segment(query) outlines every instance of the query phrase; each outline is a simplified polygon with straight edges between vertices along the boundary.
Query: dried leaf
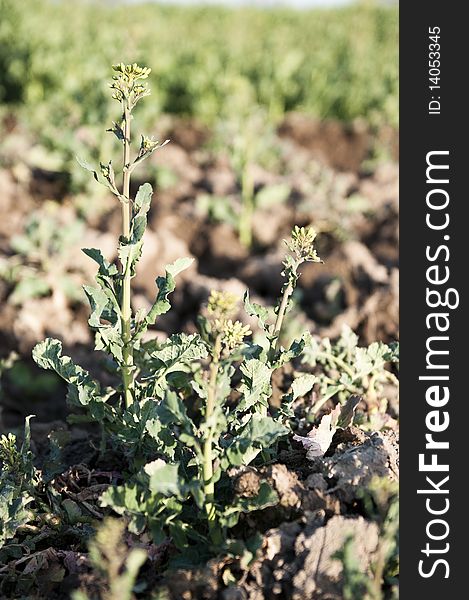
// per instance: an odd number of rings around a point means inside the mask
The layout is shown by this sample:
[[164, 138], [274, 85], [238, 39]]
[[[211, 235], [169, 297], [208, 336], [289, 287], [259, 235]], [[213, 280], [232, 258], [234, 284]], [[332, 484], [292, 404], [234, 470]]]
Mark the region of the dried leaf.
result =
[[307, 436], [301, 436], [295, 435], [293, 439], [302, 443], [303, 447], [307, 450], [306, 458], [309, 460], [313, 460], [314, 458], [323, 456], [327, 451], [331, 444], [335, 432], [337, 428], [338, 421], [341, 411], [340, 405], [337, 405], [331, 412], [323, 416], [319, 425], [312, 430]]

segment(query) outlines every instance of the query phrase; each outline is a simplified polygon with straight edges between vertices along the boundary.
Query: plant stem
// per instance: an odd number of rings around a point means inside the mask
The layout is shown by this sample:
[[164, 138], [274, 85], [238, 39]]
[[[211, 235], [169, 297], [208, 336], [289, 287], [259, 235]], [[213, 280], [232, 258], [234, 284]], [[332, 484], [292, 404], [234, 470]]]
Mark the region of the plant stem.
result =
[[249, 169], [249, 165], [247, 163], [243, 168], [242, 172], [241, 183], [242, 209], [240, 220], [239, 234], [241, 243], [246, 247], [250, 248], [252, 244], [252, 222], [254, 207], [254, 183]]
[[[133, 355], [131, 341], [131, 281], [130, 264], [128, 264], [123, 274], [121, 308], [122, 331], [123, 345], [123, 355], [122, 378], [125, 404], [128, 408], [133, 402]], [[123, 188], [122, 194], [124, 198], [121, 203], [122, 207], [122, 234], [125, 239], [130, 237], [131, 204], [130, 199], [130, 127], [131, 115], [130, 110], [127, 105], [124, 108], [124, 145]]]
[[[206, 512], [212, 541], [216, 542], [217, 538], [216, 517], [214, 501], [213, 460], [213, 426], [210, 425], [204, 442], [203, 451], [203, 471], [204, 489], [206, 501]], [[210, 366], [210, 372], [205, 415], [205, 423], [209, 422], [213, 414], [215, 406], [217, 389], [217, 380], [221, 347], [221, 335], [219, 334], [215, 340], [213, 356]]]
[[335, 363], [336, 365], [347, 373], [353, 381], [357, 378], [352, 368], [345, 363], [341, 358], [334, 355], [330, 353], [324, 352], [319, 352], [317, 356], [319, 360], [321, 356], [324, 360], [328, 360]]
[[[278, 310], [276, 319], [275, 321], [272, 339], [269, 351], [269, 361], [273, 360], [275, 353], [280, 348], [280, 336], [284, 318], [290, 298], [294, 290], [294, 285], [290, 280], [285, 288], [284, 288], [281, 302]], [[300, 263], [298, 261], [294, 269], [295, 275]]]

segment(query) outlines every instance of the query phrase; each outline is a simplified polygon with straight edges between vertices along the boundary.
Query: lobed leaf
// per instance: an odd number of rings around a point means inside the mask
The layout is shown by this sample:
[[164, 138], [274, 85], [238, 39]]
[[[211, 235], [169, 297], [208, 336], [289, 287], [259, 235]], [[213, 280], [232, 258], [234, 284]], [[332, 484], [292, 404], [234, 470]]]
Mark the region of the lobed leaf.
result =
[[193, 263], [194, 259], [192, 258], [180, 258], [173, 263], [165, 267], [166, 273], [164, 277], [159, 276], [156, 280], [158, 291], [157, 297], [146, 317], [145, 321], [147, 325], [154, 324], [156, 320], [156, 317], [166, 313], [171, 307], [167, 296], [175, 290], [175, 283], [174, 278], [181, 272], [189, 267]]
[[250, 300], [249, 292], [247, 289], [244, 296], [244, 306], [246, 313], [250, 316], [256, 317], [258, 319], [260, 327], [266, 332], [270, 330], [267, 322], [269, 318], [269, 312], [267, 308], [257, 303], [251, 303]]
[[90, 373], [74, 363], [70, 357], [62, 355], [62, 344], [59, 340], [51, 338], [47, 338], [39, 343], [33, 348], [32, 355], [35, 362], [41, 367], [48, 370], [53, 370], [69, 384], [69, 390], [67, 398], [72, 404], [81, 405], [87, 405], [93, 402], [97, 402], [101, 401], [101, 393], [99, 384], [91, 378]]
[[118, 274], [118, 270], [116, 266], [110, 263], [103, 255], [99, 249], [91, 248], [83, 248], [82, 252], [88, 256], [98, 264], [99, 268], [99, 274], [103, 276], [111, 278]]
[[182, 484], [178, 472], [178, 463], [167, 463], [161, 459], [157, 459], [145, 465], [144, 470], [149, 478], [149, 488], [152, 493], [159, 494], [166, 496], [180, 496], [181, 494]]
[[243, 394], [243, 398], [239, 403], [235, 413], [240, 413], [258, 405], [268, 406], [268, 399], [272, 392], [271, 384], [270, 383], [272, 371], [265, 363], [258, 359], [250, 359], [241, 364], [240, 369], [242, 376], [242, 382], [239, 391]]

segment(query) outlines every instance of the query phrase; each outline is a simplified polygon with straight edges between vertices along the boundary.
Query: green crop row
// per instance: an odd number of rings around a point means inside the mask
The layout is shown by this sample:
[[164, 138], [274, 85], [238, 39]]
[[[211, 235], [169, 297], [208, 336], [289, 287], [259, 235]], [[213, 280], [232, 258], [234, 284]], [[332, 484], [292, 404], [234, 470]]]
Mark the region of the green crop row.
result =
[[302, 110], [318, 117], [330, 117], [348, 121], [361, 116], [373, 124], [397, 124], [398, 80], [397, 45], [398, 15], [396, 8], [375, 6], [369, 3], [343, 8], [302, 11], [285, 9], [261, 10], [252, 8], [228, 9], [217, 7], [171, 7], [150, 3], [113, 5], [101, 2], [32, 0], [0, 0], [0, 102], [25, 109], [31, 126], [42, 132], [45, 122], [63, 128], [85, 122], [91, 125], [102, 122], [109, 110], [109, 99], [103, 83], [109, 64], [118, 58], [154, 65], [151, 77], [153, 96], [141, 119], [150, 120], [162, 112], [196, 117], [210, 125], [221, 117], [245, 112], [257, 104], [265, 107], [273, 121], [279, 120], [287, 110]]

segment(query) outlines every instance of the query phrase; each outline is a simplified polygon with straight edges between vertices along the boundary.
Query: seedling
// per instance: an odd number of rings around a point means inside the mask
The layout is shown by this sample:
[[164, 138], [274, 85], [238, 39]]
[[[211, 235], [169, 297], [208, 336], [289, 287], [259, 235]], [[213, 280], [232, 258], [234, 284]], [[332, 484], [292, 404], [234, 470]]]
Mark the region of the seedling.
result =
[[21, 304], [28, 299], [51, 295], [58, 311], [63, 308], [67, 300], [76, 301], [82, 298], [78, 274], [69, 268], [70, 246], [79, 240], [83, 233], [83, 224], [80, 220], [74, 219], [64, 223], [60, 219], [57, 212], [57, 205], [50, 201], [40, 210], [34, 212], [28, 219], [23, 233], [12, 238], [11, 246], [16, 255], [5, 259], [0, 262], [0, 276], [14, 286], [8, 301], [14, 304]]
[[[133, 590], [139, 570], [148, 557], [144, 549], [140, 548], [128, 549], [122, 538], [125, 530], [125, 523], [116, 519], [108, 518], [100, 526], [94, 539], [89, 544], [89, 560], [94, 571], [99, 580], [100, 588], [100, 597], [104, 600], [133, 600]], [[72, 593], [72, 600], [88, 600], [89, 596], [84, 591], [80, 590]]]
[[386, 598], [398, 599], [398, 581], [396, 577], [399, 571], [398, 550], [399, 517], [398, 486], [396, 482], [375, 476], [371, 481], [368, 487], [359, 490], [358, 495], [363, 501], [365, 510], [369, 518], [376, 522], [379, 528], [379, 539], [372, 566], [372, 577], [362, 571], [356, 559], [356, 550], [353, 536], [347, 539], [342, 549], [332, 557], [342, 562], [343, 570], [343, 596], [345, 600], [354, 600], [359, 597], [368, 600], [382, 600]]
[[240, 193], [241, 201], [238, 207], [233, 207], [228, 198], [221, 199], [222, 207], [211, 207], [217, 199], [212, 202], [203, 196], [200, 201], [201, 208], [206, 210], [210, 215], [235, 224], [239, 234], [239, 239], [245, 247], [250, 248], [252, 243], [253, 218], [257, 207], [273, 205], [285, 201], [291, 192], [289, 186], [280, 184], [269, 186], [256, 192], [253, 177], [253, 167], [258, 161], [271, 159], [275, 150], [275, 136], [272, 126], [266, 119], [262, 110], [230, 120], [221, 130], [221, 144], [227, 149]]
[[39, 483], [36, 469], [33, 464], [30, 448], [30, 417], [28, 417], [25, 424], [24, 439], [20, 446], [15, 435], [11, 433], [0, 436], [0, 549], [6, 541], [14, 537], [18, 529], [27, 527], [36, 517], [30, 509], [30, 505], [35, 500], [36, 487]]
[[302, 362], [307, 364], [314, 368], [318, 379], [319, 399], [313, 407], [313, 414], [318, 412], [325, 402], [331, 398], [337, 396], [340, 402], [344, 403], [350, 394], [361, 396], [368, 402], [370, 413], [377, 409], [385, 413], [387, 402], [383, 395], [385, 383], [398, 387], [397, 377], [389, 369], [389, 364], [399, 363], [399, 344], [388, 345], [381, 342], [375, 342], [366, 347], [358, 347], [358, 337], [349, 327], [344, 326], [340, 338], [333, 344], [329, 338], [316, 339], [310, 338], [303, 353]]
[[[290, 195], [291, 189], [289, 185], [285, 183], [278, 183], [265, 186], [249, 195], [248, 210], [251, 210], [251, 214], [245, 212], [246, 203], [239, 204], [235, 195], [223, 196], [215, 196], [208, 194], [200, 194], [197, 198], [197, 208], [199, 212], [213, 222], [221, 222], [226, 223], [237, 231], [243, 244], [249, 248], [252, 244], [252, 220], [257, 210], [264, 209], [275, 210], [278, 205], [286, 201]], [[241, 196], [247, 197], [242, 191]], [[245, 218], [247, 214], [250, 218]]]

